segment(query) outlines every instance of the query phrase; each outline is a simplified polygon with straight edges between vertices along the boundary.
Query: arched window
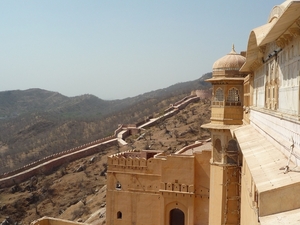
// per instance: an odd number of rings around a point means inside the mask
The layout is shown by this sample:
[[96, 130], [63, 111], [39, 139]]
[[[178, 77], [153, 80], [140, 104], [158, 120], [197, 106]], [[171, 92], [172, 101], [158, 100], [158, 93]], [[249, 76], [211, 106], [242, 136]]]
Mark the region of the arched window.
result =
[[239, 102], [240, 100], [239, 91], [235, 88], [231, 88], [229, 91], [227, 101], [230, 102]]
[[217, 88], [215, 92], [214, 98], [212, 104], [212, 105], [219, 106], [223, 106], [224, 97], [224, 93], [222, 88]]
[[184, 212], [177, 208], [175, 208], [170, 211], [170, 225], [184, 225], [185, 223], [184, 224], [185, 217]]
[[118, 211], [117, 214], [117, 219], [122, 219], [122, 212]]
[[227, 98], [226, 105], [236, 105], [240, 106], [241, 104], [240, 96], [239, 93], [238, 89], [234, 88], [230, 88], [232, 89], [229, 89]]
[[215, 101], [223, 101], [224, 99], [224, 94], [222, 89], [221, 88], [217, 88], [216, 92], [215, 93]]
[[231, 152], [238, 152], [238, 146], [236, 141], [232, 139], [232, 141], [231, 139], [228, 143], [228, 151]]
[[222, 157], [221, 152], [222, 154], [222, 148], [220, 139], [216, 139], [214, 144], [213, 153], [213, 161], [216, 162], [221, 162]]

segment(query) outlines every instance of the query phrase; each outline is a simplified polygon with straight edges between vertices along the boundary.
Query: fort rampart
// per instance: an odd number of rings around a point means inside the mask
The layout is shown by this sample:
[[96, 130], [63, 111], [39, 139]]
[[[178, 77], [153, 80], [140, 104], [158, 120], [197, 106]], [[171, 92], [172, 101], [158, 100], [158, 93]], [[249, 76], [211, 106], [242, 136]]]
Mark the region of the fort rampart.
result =
[[[11, 186], [17, 184], [26, 180], [35, 175], [43, 173], [43, 174], [47, 174], [51, 172], [56, 168], [64, 164], [78, 159], [84, 157], [91, 155], [117, 143], [119, 138], [124, 139], [130, 135], [135, 134], [139, 132], [139, 128], [144, 127], [149, 127], [154, 125], [174, 115], [189, 104], [197, 101], [200, 99], [195, 95], [190, 95], [177, 102], [168, 109], [166, 110], [164, 115], [152, 120], [148, 116], [148, 118], [135, 124], [121, 125], [115, 130], [114, 135], [103, 138], [71, 149], [50, 155], [39, 160], [26, 165], [18, 169], [0, 175], [0, 188]], [[144, 162], [137, 162], [136, 159], [127, 159], [123, 162], [119, 162], [119, 160], [115, 159], [114, 163], [118, 164], [120, 163], [126, 165], [146, 166], [147, 162], [146, 158], [142, 160]]]
[[[200, 146], [204, 144], [202, 142], [198, 142], [193, 144], [192, 144], [182, 148], [181, 150], [176, 152], [175, 155], [181, 154], [186, 151], [190, 149], [192, 149]], [[210, 139], [209, 139], [205, 141], [210, 141]]]
[[107, 162], [108, 166], [118, 166], [124, 168], [137, 169], [146, 168], [149, 160], [151, 161], [152, 157], [157, 154], [162, 152], [160, 151], [145, 151], [147, 150], [141, 151], [143, 152], [132, 150], [112, 155], [108, 157]]
[[[103, 138], [74, 148], [64, 151], [50, 155], [39, 160], [26, 165], [18, 169], [0, 175], [0, 179], [7, 177], [11, 176], [24, 171], [28, 169], [32, 168], [38, 165], [46, 162], [53, 159], [75, 152], [80, 150], [85, 149], [91, 146], [99, 144], [115, 139], [115, 136], [109, 136], [104, 138]], [[1, 180], [0, 180], [0, 184], [1, 184]]]
[[170, 107], [169, 107], [165, 110], [164, 111], [165, 113], [173, 111], [175, 109], [182, 109], [186, 107], [186, 105], [190, 104], [191, 102], [195, 102], [199, 101], [200, 98], [196, 95], [192, 94], [194, 95], [187, 96], [182, 99], [179, 101], [175, 103], [170, 105]]
[[17, 184], [26, 180], [30, 178], [35, 175], [42, 174], [46, 174], [50, 173], [55, 169], [61, 166], [66, 163], [100, 152], [106, 148], [113, 145], [117, 144], [117, 139], [115, 138], [108, 141], [99, 144], [95, 143], [95, 145], [87, 145], [83, 147], [77, 149], [77, 148], [66, 151], [49, 156], [35, 162], [27, 165], [19, 169], [11, 172], [14, 174], [7, 173], [2, 176], [0, 180], [0, 188], [11, 186]]

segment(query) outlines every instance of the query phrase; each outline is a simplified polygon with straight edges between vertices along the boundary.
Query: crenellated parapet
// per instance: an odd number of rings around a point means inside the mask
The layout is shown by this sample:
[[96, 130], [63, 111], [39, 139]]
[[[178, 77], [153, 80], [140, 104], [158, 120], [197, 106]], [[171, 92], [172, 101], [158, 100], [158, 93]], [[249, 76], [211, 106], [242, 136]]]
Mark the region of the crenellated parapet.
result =
[[147, 167], [147, 160], [144, 158], [134, 158], [128, 157], [130, 158], [120, 157], [113, 157], [112, 161], [112, 165], [120, 166], [137, 167]]
[[181, 184], [177, 182], [173, 183], [170, 183], [162, 182], [160, 188], [160, 192], [176, 192], [190, 194], [194, 194], [195, 191], [194, 186], [195, 185]]
[[112, 155], [107, 158], [107, 162], [108, 166], [119, 167], [125, 168], [134, 169], [146, 168], [149, 162], [155, 155], [161, 153], [161, 151], [143, 151], [132, 150], [128, 151], [115, 154]]

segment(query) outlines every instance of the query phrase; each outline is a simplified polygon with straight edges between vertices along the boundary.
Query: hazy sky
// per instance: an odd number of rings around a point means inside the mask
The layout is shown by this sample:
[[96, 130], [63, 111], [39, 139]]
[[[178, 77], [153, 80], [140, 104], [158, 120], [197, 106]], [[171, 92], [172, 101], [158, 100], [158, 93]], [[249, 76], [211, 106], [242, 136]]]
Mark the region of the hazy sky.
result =
[[237, 52], [246, 50], [248, 38], [251, 30], [266, 23], [272, 7], [283, 2], [278, 0], [218, 0], [214, 1], [192, 0], [134, 0], [84, 0], [25, 0], [2, 0], [0, 4], [0, 91], [33, 88], [39, 88], [58, 92], [67, 96], [75, 96], [85, 94], [92, 94], [104, 99], [122, 99], [169, 86], [176, 83], [197, 79], [205, 73], [210, 72], [215, 61], [230, 51], [233, 43]]

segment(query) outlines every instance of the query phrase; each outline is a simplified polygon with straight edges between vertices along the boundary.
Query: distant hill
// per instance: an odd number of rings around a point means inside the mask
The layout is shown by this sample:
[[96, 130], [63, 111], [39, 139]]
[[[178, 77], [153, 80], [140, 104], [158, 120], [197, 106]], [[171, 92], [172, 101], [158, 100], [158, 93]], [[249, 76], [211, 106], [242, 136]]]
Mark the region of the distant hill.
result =
[[87, 156], [71, 162], [67, 162], [59, 168], [54, 168], [51, 174], [42, 172], [31, 179], [7, 188], [0, 189], [0, 223], [9, 217], [12, 224], [30, 224], [31, 222], [44, 216], [70, 220], [76, 222], [80, 220], [87, 224], [105, 224], [106, 218], [105, 210], [106, 200], [106, 189], [105, 185], [107, 181], [104, 175], [107, 168], [107, 156], [120, 152], [131, 150], [133, 147], [137, 150], [159, 150], [163, 151], [167, 154], [172, 153], [196, 141], [209, 139], [210, 133], [206, 130], [201, 128], [202, 124], [209, 122], [210, 116], [210, 101], [204, 100], [192, 103], [176, 114], [153, 126], [148, 127], [142, 130], [142, 138], [136, 138], [136, 136], [130, 136], [125, 139], [128, 145], [112, 146], [105, 148], [102, 152], [98, 152], [93, 155]]
[[186, 82], [176, 84], [166, 88], [142, 94], [135, 97], [109, 101], [100, 99], [92, 95], [85, 95], [74, 97], [67, 97], [55, 92], [48, 91], [40, 89], [31, 89], [23, 91], [17, 90], [0, 92], [0, 171], [5, 172], [19, 167], [42, 157], [86, 143], [112, 134], [119, 123], [130, 123], [137, 122], [156, 112], [160, 112], [165, 109], [168, 105], [177, 101], [190, 93], [194, 90], [209, 89], [211, 85], [203, 80], [211, 77], [211, 73], [207, 73], [197, 80]]

